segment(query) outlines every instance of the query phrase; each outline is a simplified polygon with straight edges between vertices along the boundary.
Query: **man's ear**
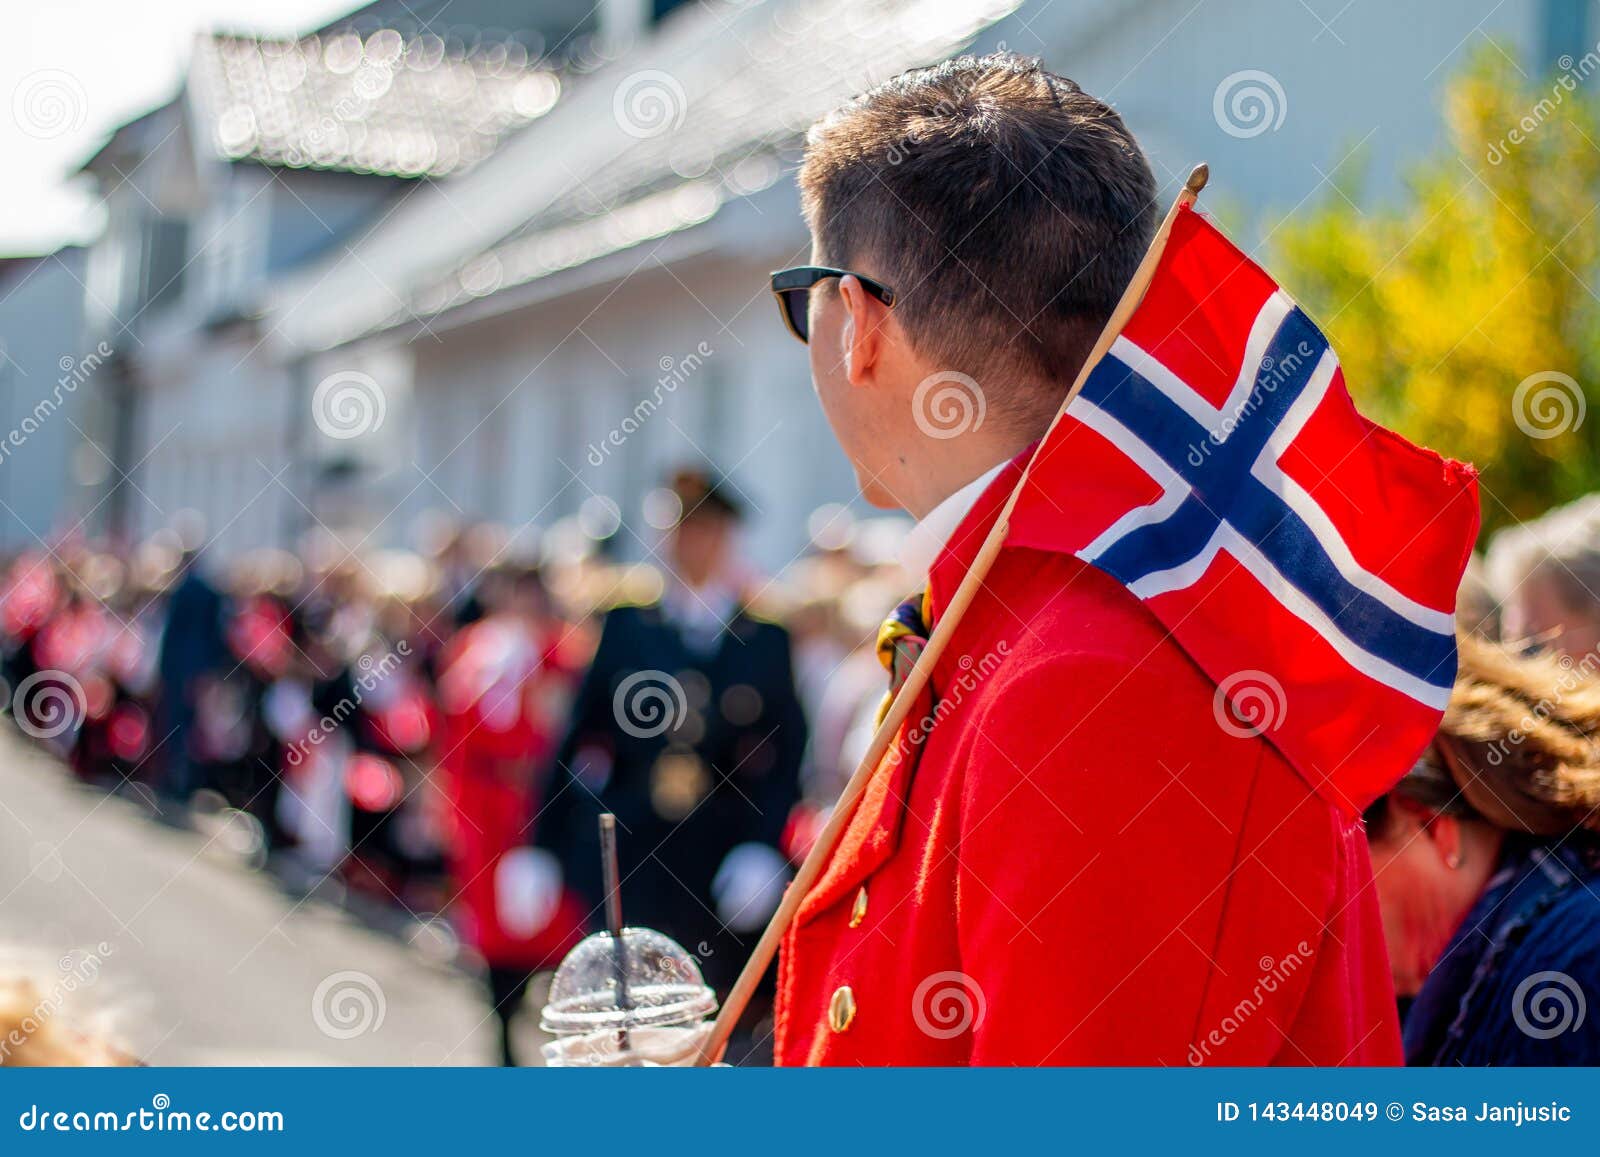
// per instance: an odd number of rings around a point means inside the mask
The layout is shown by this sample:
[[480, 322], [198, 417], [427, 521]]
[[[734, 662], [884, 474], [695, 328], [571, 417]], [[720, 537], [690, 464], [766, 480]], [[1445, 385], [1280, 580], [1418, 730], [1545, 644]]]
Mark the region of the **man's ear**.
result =
[[846, 275], [839, 281], [839, 292], [845, 311], [845, 319], [841, 329], [841, 359], [851, 386], [863, 386], [872, 383], [884, 350], [885, 333], [884, 329], [888, 308], [866, 291], [854, 275]]

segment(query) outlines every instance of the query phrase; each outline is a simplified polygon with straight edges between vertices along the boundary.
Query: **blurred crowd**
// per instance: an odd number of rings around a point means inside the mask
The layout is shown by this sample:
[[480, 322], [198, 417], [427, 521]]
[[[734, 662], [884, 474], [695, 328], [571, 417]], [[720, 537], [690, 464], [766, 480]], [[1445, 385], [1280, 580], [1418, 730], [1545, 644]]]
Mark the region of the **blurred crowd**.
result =
[[486, 979], [507, 1062], [513, 1059], [511, 1024], [532, 975], [554, 965], [583, 932], [603, 922], [595, 827], [600, 810], [618, 815], [628, 920], [666, 930], [697, 955], [711, 983], [726, 988], [868, 740], [886, 679], [872, 648], [881, 616], [911, 585], [892, 559], [904, 520], [857, 521], [841, 507], [816, 512], [812, 551], [775, 579], [753, 573], [739, 554], [740, 497], [702, 470], [675, 473], [649, 500], [647, 563], [616, 562], [616, 527], [570, 520], [536, 539], [430, 515], [417, 526], [415, 550], [358, 551], [327, 531], [308, 536], [296, 551], [260, 550], [220, 563], [205, 548], [205, 528], [190, 514], [128, 551], [69, 540], [14, 557], [0, 587], [5, 696], [17, 729], [53, 750], [83, 782], [136, 797], [164, 821], [194, 825], [248, 862], [294, 882], [439, 928]]
[[[647, 563], [617, 562], [614, 538], [561, 523], [532, 543], [490, 525], [425, 519], [413, 551], [354, 551], [330, 533], [309, 536], [296, 552], [258, 551], [214, 566], [192, 517], [122, 553], [71, 540], [11, 559], [0, 592], [7, 697], [15, 724], [89, 784], [136, 796], [167, 821], [198, 824], [252, 863], [454, 929], [450, 942], [485, 980], [507, 1064], [517, 1060], [511, 1027], [531, 980], [604, 919], [595, 821], [602, 811], [618, 816], [627, 920], [666, 931], [696, 956], [713, 986], [725, 991], [870, 738], [887, 680], [874, 645], [882, 615], [916, 585], [895, 559], [904, 520], [860, 520], [833, 506], [812, 517], [810, 552], [772, 579], [755, 574], [739, 555], [740, 496], [705, 471], [684, 470], [652, 495]], [[1365, 816], [1411, 1063], [1600, 1062], [1594, 1018], [1585, 1023], [1583, 1003], [1600, 981], [1600, 495], [1494, 536], [1460, 592], [1461, 674], [1442, 731], [1409, 775]], [[732, 1057], [759, 1061], [769, 1004], [756, 1000]]]

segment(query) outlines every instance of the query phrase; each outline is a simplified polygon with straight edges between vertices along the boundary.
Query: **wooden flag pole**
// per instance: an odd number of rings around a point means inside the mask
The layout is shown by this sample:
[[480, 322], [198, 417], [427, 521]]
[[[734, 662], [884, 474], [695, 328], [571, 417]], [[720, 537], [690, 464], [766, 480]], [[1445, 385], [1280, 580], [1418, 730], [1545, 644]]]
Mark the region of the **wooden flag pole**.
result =
[[[996, 521], [875, 734], [866, 753], [842, 791], [830, 817], [795, 876], [721, 1008], [697, 1063], [704, 1066], [716, 1061], [778, 949], [800, 906], [827, 864], [855, 808], [879, 764], [928, 681], [930, 674], [985, 578], [1007, 537], [1010, 517], [1038, 456], [1037, 447]], [[1097, 363], [1104, 356], [1142, 300], [1180, 210], [1193, 204], [1209, 178], [1208, 166], [1196, 165], [1156, 232], [1142, 260], [1053, 419], [1049, 430], [1053, 431]]]

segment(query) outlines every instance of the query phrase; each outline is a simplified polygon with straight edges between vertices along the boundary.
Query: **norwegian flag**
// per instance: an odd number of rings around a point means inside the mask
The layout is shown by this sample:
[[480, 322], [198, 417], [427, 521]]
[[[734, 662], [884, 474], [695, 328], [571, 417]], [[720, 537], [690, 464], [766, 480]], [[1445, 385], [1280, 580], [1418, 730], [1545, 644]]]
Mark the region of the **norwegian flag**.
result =
[[1479, 526], [1476, 476], [1472, 468], [1417, 447], [1357, 413], [1328, 340], [1277, 284], [1198, 213], [1183, 207], [1138, 309], [1041, 447], [1012, 519], [1011, 542], [1036, 546], [1045, 526], [1050, 547], [1065, 549], [1113, 576], [1148, 607], [1217, 686], [1218, 724], [1237, 733], [1263, 733], [1325, 799], [1356, 813], [1406, 772], [1438, 727], [1456, 672], [1453, 602]]

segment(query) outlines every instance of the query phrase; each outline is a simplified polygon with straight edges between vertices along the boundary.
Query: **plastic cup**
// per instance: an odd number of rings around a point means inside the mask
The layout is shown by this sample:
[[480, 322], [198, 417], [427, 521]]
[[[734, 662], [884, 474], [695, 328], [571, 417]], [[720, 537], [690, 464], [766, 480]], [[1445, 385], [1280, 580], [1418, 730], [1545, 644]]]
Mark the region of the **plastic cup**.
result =
[[556, 1037], [542, 1048], [547, 1066], [555, 1067], [693, 1066], [712, 1028], [708, 1018], [718, 1007], [714, 992], [705, 983], [696, 961], [672, 939], [647, 928], [625, 928], [621, 935], [621, 975], [626, 978], [626, 1005], [619, 977], [618, 945], [607, 931], [591, 935], [570, 952], [557, 970], [541, 1018], [541, 1027]]

